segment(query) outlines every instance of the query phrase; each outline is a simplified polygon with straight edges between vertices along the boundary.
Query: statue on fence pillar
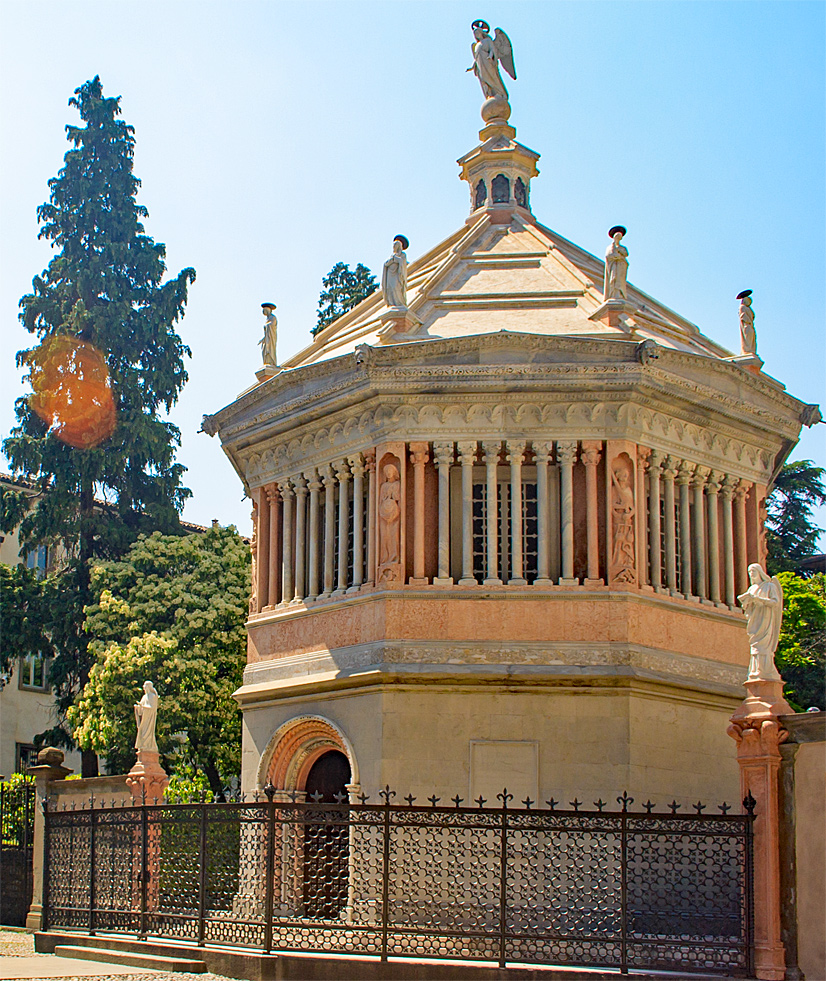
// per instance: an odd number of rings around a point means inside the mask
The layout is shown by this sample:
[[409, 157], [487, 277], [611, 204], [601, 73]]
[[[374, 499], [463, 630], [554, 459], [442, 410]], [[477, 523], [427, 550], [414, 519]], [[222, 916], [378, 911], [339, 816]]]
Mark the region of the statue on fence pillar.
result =
[[169, 781], [166, 773], [160, 764], [155, 732], [159, 699], [159, 695], [152, 682], [147, 680], [143, 685], [143, 696], [134, 706], [137, 729], [135, 748], [137, 752], [137, 760], [125, 779], [136, 803], [151, 803], [162, 798]]
[[138, 703], [134, 704], [134, 709], [137, 726], [137, 734], [134, 748], [140, 752], [158, 753], [158, 749], [155, 734], [155, 729], [159, 696], [151, 681], [145, 681], [143, 686], [144, 694]]
[[751, 654], [748, 677], [747, 681], [782, 681], [774, 661], [774, 655], [778, 644], [783, 608], [783, 589], [777, 577], [769, 577], [759, 564], [755, 563], [748, 566], [748, 574], [751, 585], [738, 599], [746, 615]]

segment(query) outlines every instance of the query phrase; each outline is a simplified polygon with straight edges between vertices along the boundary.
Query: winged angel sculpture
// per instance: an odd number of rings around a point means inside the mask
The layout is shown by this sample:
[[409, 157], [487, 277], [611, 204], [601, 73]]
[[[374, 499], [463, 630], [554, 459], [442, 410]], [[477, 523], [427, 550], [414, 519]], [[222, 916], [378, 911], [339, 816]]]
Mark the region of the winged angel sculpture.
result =
[[495, 29], [494, 38], [490, 37], [490, 26], [483, 20], [476, 20], [471, 24], [474, 38], [472, 49], [474, 64], [468, 71], [473, 71], [478, 78], [486, 98], [500, 98], [508, 100], [508, 94], [499, 72], [499, 62], [511, 78], [516, 79], [512, 46], [508, 36], [499, 28]]

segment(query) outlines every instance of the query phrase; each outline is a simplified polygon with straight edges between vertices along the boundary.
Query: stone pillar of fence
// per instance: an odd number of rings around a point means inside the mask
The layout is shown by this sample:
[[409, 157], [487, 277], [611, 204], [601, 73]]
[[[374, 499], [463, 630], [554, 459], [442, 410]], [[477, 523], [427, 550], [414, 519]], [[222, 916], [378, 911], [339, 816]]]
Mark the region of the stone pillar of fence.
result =
[[63, 766], [64, 754], [60, 749], [48, 747], [38, 752], [37, 765], [27, 769], [27, 774], [35, 778], [35, 809], [33, 853], [32, 901], [26, 919], [26, 928], [28, 932], [41, 931], [43, 924], [45, 833], [44, 805], [50, 794], [53, 781], [60, 781], [73, 772], [70, 768]]
[[779, 800], [780, 746], [789, 735], [778, 718], [792, 711], [783, 697], [783, 681], [749, 681], [744, 684], [749, 694], [731, 718], [728, 732], [737, 743], [737, 755], [741, 779], [741, 797], [749, 795], [756, 800], [754, 830], [754, 924], [755, 976], [762, 981], [785, 981], [785, 951], [781, 935], [780, 818]]
[[[159, 825], [147, 827], [145, 841], [142, 829], [136, 829], [134, 842], [133, 881], [133, 908], [136, 912], [141, 910], [141, 889], [144, 888], [144, 912], [151, 912], [157, 908], [160, 880], [161, 843]], [[159, 753], [145, 750], [138, 750], [136, 761], [124, 780], [131, 791], [134, 805], [161, 804], [170, 779], [159, 763]], [[140, 872], [145, 861], [145, 873], [142, 886]]]

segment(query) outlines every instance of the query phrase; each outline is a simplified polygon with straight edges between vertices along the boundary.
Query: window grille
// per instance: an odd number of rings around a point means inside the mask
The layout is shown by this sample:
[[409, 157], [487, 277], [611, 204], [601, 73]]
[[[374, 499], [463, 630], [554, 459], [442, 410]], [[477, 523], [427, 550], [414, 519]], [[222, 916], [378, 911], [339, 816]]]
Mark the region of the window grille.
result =
[[[538, 576], [538, 502], [536, 476], [523, 474], [522, 487], [523, 564], [523, 577], [531, 584]], [[513, 576], [511, 490], [509, 468], [501, 468], [497, 477], [498, 555], [498, 575], [505, 583]], [[487, 576], [487, 485], [485, 480], [473, 479], [473, 576], [481, 583]]]

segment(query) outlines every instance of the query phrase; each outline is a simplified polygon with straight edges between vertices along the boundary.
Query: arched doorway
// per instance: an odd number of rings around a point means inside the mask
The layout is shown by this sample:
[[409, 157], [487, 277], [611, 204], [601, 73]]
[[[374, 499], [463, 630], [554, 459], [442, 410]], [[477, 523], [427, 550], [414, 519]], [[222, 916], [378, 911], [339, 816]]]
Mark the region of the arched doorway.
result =
[[309, 807], [305, 813], [304, 846], [304, 908], [306, 916], [324, 918], [337, 918], [347, 903], [349, 867], [349, 826], [347, 818], [347, 786], [351, 779], [351, 769], [347, 757], [339, 750], [330, 750], [317, 758], [308, 772], [305, 785], [307, 804], [317, 803], [317, 807]]

